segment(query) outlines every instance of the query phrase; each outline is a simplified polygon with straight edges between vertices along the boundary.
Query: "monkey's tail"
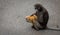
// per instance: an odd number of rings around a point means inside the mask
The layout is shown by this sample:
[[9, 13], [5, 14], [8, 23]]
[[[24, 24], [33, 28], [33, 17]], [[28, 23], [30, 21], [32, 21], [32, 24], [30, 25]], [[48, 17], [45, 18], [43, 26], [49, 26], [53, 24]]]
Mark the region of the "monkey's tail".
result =
[[48, 28], [45, 30], [49, 30], [60, 31], [60, 28]]

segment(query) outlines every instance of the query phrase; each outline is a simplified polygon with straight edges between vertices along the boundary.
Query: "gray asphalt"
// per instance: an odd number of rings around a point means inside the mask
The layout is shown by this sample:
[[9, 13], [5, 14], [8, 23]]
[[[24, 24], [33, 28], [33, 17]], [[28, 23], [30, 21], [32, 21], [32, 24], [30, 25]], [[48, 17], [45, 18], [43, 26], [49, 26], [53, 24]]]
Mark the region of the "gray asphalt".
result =
[[0, 0], [0, 35], [60, 35], [60, 31], [47, 30], [43, 30], [37, 31], [31, 28], [31, 24], [26, 22], [25, 20], [25, 16], [30, 15], [35, 12], [34, 7], [33, 5], [37, 3], [40, 3], [41, 4], [48, 10], [50, 18], [49, 17], [48, 27], [57, 28], [57, 25], [59, 29], [60, 27], [60, 15], [59, 17], [60, 13], [60, 0]]

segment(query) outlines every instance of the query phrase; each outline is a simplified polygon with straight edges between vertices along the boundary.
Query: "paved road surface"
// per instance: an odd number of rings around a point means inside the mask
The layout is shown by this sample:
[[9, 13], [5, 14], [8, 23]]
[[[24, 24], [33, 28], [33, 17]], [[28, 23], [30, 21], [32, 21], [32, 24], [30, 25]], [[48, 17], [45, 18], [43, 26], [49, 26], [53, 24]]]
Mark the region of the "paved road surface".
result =
[[43, 5], [48, 11], [50, 16], [48, 24], [48, 28], [49, 27], [57, 28], [57, 24], [58, 25], [60, 29], [60, 0], [0, 0], [0, 35], [60, 35], [60, 31], [44, 30], [37, 31], [31, 28], [31, 24], [27, 23], [25, 20], [25, 16], [30, 15], [35, 12], [33, 5], [37, 3], [39, 3]]

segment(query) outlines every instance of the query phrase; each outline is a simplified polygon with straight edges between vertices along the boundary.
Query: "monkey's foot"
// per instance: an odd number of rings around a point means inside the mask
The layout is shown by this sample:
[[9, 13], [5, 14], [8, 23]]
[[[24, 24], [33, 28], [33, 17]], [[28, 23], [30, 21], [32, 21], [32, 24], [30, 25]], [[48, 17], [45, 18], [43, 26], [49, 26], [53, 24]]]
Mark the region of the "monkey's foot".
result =
[[40, 30], [38, 29], [36, 29], [33, 25], [32, 28], [38, 31]]

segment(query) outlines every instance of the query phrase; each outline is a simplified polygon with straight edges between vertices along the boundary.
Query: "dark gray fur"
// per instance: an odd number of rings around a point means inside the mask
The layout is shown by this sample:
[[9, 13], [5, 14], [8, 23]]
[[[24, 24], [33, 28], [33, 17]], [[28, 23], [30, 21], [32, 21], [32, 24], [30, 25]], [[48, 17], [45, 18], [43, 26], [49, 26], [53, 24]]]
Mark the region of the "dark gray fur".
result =
[[[37, 22], [43, 27], [38, 29], [41, 30], [42, 30], [47, 28], [47, 24], [49, 19], [49, 15], [47, 10], [40, 4], [35, 4], [34, 6], [37, 11], [35, 11], [37, 12], [33, 14], [30, 16], [35, 15], [38, 17]], [[33, 25], [32, 27], [35, 29]]]
[[[34, 6], [37, 11], [35, 11], [37, 12], [33, 14], [30, 16], [35, 15], [36, 15], [38, 19], [37, 20], [34, 26], [31, 27], [37, 30], [51, 30], [60, 31], [60, 29], [58, 28], [48, 28], [47, 25], [49, 18], [49, 14], [47, 10], [40, 4], [35, 4]], [[36, 25], [37, 22], [38, 25]], [[40, 27], [39, 28], [39, 26], [40, 26]]]

